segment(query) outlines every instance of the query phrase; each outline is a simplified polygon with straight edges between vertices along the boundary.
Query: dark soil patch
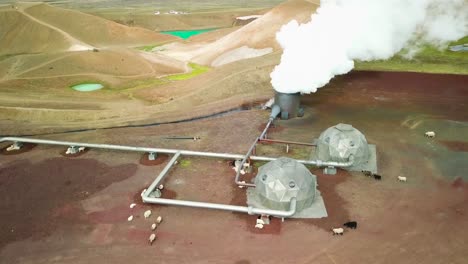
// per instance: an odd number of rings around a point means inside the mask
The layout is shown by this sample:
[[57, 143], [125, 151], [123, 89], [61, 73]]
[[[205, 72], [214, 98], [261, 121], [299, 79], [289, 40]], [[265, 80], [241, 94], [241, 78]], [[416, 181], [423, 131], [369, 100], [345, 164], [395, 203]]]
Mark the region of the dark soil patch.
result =
[[64, 157], [70, 158], [74, 158], [79, 157], [83, 155], [89, 151], [90, 150], [89, 148], [85, 148], [85, 149], [74, 154], [66, 154], [67, 149], [64, 150], [60, 152], [60, 155]]
[[331, 228], [336, 227], [342, 227], [343, 223], [350, 221], [348, 212], [345, 208], [346, 203], [344, 199], [336, 193], [336, 186], [343, 182], [350, 176], [349, 172], [342, 170], [338, 170], [336, 175], [324, 175], [321, 170], [315, 170], [313, 173], [317, 176], [318, 188], [323, 198], [328, 215], [326, 218], [298, 220], [314, 225], [324, 230], [331, 232]]
[[3, 155], [15, 155], [31, 151], [33, 148], [37, 146], [36, 144], [28, 143], [23, 143], [23, 145], [19, 150], [7, 151], [7, 149], [10, 145], [7, 146], [1, 149], [0, 152]]
[[168, 160], [169, 156], [166, 154], [157, 154], [157, 156], [155, 160], [150, 160], [148, 159], [149, 153], [146, 153], [142, 155], [139, 162], [141, 165], [148, 166], [154, 166], [162, 164]]
[[456, 141], [438, 141], [449, 149], [453, 151], [460, 152], [468, 152], [468, 142]]
[[463, 189], [468, 190], [468, 183], [463, 181], [463, 179], [459, 177], [455, 179], [452, 183], [452, 187], [458, 189]]
[[76, 202], [105, 188], [113, 183], [127, 179], [135, 174], [138, 165], [132, 164], [126, 164], [112, 167], [91, 159], [83, 159], [69, 160], [61, 158], [52, 158], [35, 164], [22, 160], [11, 164], [6, 168], [0, 169], [0, 248], [11, 242], [33, 237], [39, 239], [52, 233], [56, 228], [62, 224], [66, 225], [77, 221], [76, 217], [80, 211]]

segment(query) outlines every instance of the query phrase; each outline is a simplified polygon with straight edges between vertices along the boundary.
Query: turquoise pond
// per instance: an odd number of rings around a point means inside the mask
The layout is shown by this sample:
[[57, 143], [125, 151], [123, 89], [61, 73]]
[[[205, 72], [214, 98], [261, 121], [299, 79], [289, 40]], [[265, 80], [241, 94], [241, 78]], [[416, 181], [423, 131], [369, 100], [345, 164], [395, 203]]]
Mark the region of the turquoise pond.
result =
[[179, 37], [183, 39], [187, 39], [191, 37], [192, 36], [204, 33], [211, 31], [216, 30], [215, 28], [213, 29], [209, 29], [191, 30], [187, 30], [169, 31], [162, 31], [159, 33], [167, 34]]
[[77, 91], [86, 92], [98, 90], [103, 88], [104, 87], [102, 84], [96, 83], [88, 83], [84, 84], [80, 84], [72, 86], [70, 87], [73, 89]]

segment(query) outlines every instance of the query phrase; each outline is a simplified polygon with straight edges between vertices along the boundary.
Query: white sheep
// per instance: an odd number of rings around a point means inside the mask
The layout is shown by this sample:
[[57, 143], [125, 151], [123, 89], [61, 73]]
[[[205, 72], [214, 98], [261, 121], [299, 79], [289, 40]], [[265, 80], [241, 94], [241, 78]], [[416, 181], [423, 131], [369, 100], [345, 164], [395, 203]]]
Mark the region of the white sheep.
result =
[[162, 184], [161, 183], [158, 187], [159, 190], [163, 190], [164, 189], [164, 185]]
[[162, 216], [158, 216], [156, 220], [156, 223], [159, 225], [163, 220]]
[[148, 210], [144, 212], [144, 216], [145, 218], [149, 218], [150, 217], [152, 213], [151, 210]]
[[[232, 168], [237, 174], [239, 172], [239, 168], [236, 166]], [[241, 168], [240, 173], [241, 175], [245, 175], [247, 173], [242, 169]]]
[[156, 235], [153, 233], [152, 233], [149, 238], [148, 240], [150, 244], [151, 246], [152, 244], [155, 240], [156, 239]]
[[[242, 189], [243, 188], [244, 188], [246, 187], [242, 185], [238, 185], [238, 187]], [[243, 181], [238, 182], [241, 183], [245, 184], [247, 182]]]
[[67, 148], [67, 149], [65, 153], [65, 154], [69, 155], [67, 154], [74, 154], [74, 147], [71, 147]]
[[155, 223], [154, 222], [151, 226], [151, 230], [153, 230], [153, 231], [157, 228], [157, 224]]
[[129, 216], [127, 220], [129, 221], [127, 222], [129, 222], [133, 220], [133, 215]]
[[22, 147], [20, 145], [13, 143], [15, 144], [13, 144], [6, 149], [6, 151], [13, 151], [18, 150]]
[[430, 138], [434, 138], [436, 135], [434, 131], [427, 131], [426, 133], [425, 131], [425, 136]]
[[344, 231], [344, 229], [342, 228], [332, 228], [333, 234], [334, 235], [343, 235]]
[[134, 203], [130, 204], [130, 208], [133, 209], [136, 205], [137, 204]]
[[143, 189], [141, 193], [141, 196], [143, 196], [147, 189]]
[[265, 222], [261, 219], [257, 219], [256, 222], [255, 228], [259, 229], [263, 229], [263, 228], [265, 224]]
[[87, 148], [83, 147], [79, 147], [78, 150], [78, 152], [82, 152]]
[[406, 182], [407, 180], [407, 178], [402, 176], [398, 176], [398, 180], [401, 182]]

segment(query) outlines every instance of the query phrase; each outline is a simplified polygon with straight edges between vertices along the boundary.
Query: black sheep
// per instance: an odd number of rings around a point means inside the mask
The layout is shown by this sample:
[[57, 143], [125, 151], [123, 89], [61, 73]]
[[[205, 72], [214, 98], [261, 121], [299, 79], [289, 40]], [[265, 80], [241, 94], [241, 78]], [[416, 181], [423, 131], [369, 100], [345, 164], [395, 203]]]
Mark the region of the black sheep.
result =
[[342, 225], [348, 228], [355, 229], [357, 228], [357, 222], [355, 221], [350, 221], [345, 223]]
[[371, 171], [369, 171], [363, 170], [362, 172], [365, 176], [370, 177], [373, 175]]
[[374, 174], [373, 176], [375, 180], [381, 180], [382, 178], [382, 176], [380, 175]]

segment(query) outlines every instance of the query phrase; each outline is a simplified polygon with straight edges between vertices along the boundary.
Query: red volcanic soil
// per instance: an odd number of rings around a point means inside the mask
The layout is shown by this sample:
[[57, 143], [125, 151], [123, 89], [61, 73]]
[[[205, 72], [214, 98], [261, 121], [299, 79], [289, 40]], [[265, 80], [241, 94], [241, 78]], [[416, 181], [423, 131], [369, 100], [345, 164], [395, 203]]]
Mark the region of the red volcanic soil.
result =
[[468, 103], [466, 99], [468, 95], [468, 75], [428, 74], [405, 72], [384, 72], [354, 71], [346, 75], [335, 77], [327, 86], [323, 88], [316, 94], [309, 96], [305, 96], [301, 99], [302, 103], [306, 103], [314, 107], [318, 105], [329, 104], [374, 106], [381, 105], [388, 105], [395, 107], [402, 105], [411, 105], [419, 110], [422, 106], [429, 107], [440, 118], [464, 121], [468, 120]]
[[312, 172], [317, 176], [318, 188], [323, 198], [327, 211], [328, 217], [324, 218], [299, 220], [305, 223], [309, 223], [329, 232], [332, 227], [341, 227], [345, 222], [350, 221], [348, 211], [344, 208], [346, 208], [346, 203], [345, 199], [338, 194], [336, 190], [337, 186], [341, 183], [348, 179], [350, 176], [349, 172], [342, 170], [338, 170], [336, 175], [324, 175], [321, 170], [316, 170]]
[[454, 141], [438, 141], [442, 144], [448, 148], [453, 151], [460, 152], [468, 152], [468, 142]]
[[[267, 132], [267, 135], [271, 133], [280, 132], [284, 130], [285, 128], [277, 124], [273, 124], [275, 123], [271, 124]], [[262, 123], [258, 128], [259, 133], [260, 132], [263, 132], [267, 123]]]
[[149, 153], [146, 153], [142, 155], [139, 162], [141, 165], [148, 166], [154, 166], [159, 165], [163, 163], [167, 160], [169, 156], [166, 154], [157, 154], [157, 156], [155, 160], [150, 160], [148, 159]]
[[79, 210], [75, 203], [105, 188], [114, 182], [122, 181], [135, 174], [137, 166], [133, 164], [128, 164], [112, 167], [91, 159], [83, 159], [69, 160], [61, 158], [53, 158], [34, 164], [24, 160], [10, 163], [8, 167], [0, 169], [0, 192], [2, 199], [0, 199], [0, 248], [13, 241], [22, 240], [29, 237], [40, 238], [48, 235], [59, 226], [61, 221], [68, 220], [80, 221]]

